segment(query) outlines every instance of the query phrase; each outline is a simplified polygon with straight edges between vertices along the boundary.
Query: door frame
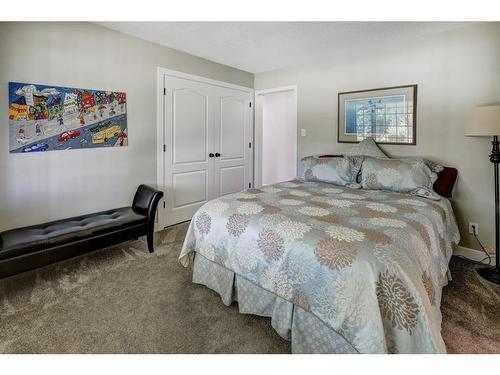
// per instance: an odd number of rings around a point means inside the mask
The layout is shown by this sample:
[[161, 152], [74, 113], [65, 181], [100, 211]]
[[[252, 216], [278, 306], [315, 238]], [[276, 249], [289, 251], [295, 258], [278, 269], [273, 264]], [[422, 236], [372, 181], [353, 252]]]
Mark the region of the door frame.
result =
[[[157, 115], [156, 154], [157, 158], [156, 179], [157, 189], [161, 191], [166, 195], [165, 182], [165, 154], [166, 150], [165, 131], [165, 105], [164, 100], [165, 96], [164, 83], [164, 77], [165, 75], [194, 81], [227, 88], [238, 90], [249, 93], [251, 104], [255, 101], [253, 88], [238, 85], [227, 82], [211, 79], [204, 77], [182, 72], [161, 67], [157, 67]], [[165, 228], [165, 201], [163, 198], [159, 203], [157, 211], [157, 219], [155, 225], [155, 230], [158, 231]], [[251, 139], [252, 145], [254, 140], [254, 105], [252, 104], [252, 110], [250, 111]], [[254, 159], [254, 154], [251, 158], [252, 165], [251, 168], [251, 176], [252, 184], [254, 184], [254, 173], [253, 169], [255, 164]]]
[[295, 171], [297, 171], [297, 160], [298, 138], [298, 126], [297, 117], [298, 107], [297, 93], [298, 89], [297, 85], [291, 85], [287, 86], [284, 86], [267, 89], [255, 90], [255, 118], [254, 141], [255, 145], [254, 152], [254, 183], [257, 188], [262, 187], [262, 163], [263, 123], [263, 98], [265, 95], [283, 92], [292, 91], [294, 95], [294, 106], [295, 104], [294, 118], [296, 133], [295, 131], [296, 137], [294, 152], [295, 166]]

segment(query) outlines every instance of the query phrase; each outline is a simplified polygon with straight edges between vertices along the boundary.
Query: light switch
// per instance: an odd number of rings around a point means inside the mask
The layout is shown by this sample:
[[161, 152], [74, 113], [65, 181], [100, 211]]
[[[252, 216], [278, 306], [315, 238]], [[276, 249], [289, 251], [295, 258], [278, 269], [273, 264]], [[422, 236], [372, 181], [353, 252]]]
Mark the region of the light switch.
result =
[[301, 136], [304, 137], [306, 136], [306, 129], [305, 128], [301, 128]]

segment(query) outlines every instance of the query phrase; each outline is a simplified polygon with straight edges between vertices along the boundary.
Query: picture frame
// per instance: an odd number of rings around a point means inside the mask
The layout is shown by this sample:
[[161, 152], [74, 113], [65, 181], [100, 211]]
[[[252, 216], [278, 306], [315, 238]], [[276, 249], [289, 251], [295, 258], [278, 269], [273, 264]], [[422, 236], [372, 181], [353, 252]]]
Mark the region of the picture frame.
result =
[[416, 145], [417, 96], [417, 84], [343, 92], [338, 93], [338, 128], [337, 139], [339, 143], [358, 143], [368, 137], [372, 137], [376, 142], [381, 144]]

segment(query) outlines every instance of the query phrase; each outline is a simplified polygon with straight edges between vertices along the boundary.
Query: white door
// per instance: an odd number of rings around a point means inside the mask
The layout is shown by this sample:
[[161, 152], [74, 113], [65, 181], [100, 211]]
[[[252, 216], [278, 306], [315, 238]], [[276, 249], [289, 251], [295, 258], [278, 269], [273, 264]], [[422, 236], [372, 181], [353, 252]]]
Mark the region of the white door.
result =
[[252, 182], [252, 152], [251, 143], [253, 136], [253, 132], [251, 120], [251, 107], [249, 94], [245, 92], [226, 88], [219, 88], [216, 101], [215, 122], [215, 140], [214, 144], [216, 152], [214, 175], [214, 187], [215, 195], [219, 196], [240, 191], [250, 187]]
[[212, 86], [189, 80], [169, 76], [165, 76], [165, 143], [166, 147], [165, 158], [165, 182], [166, 226], [190, 219], [198, 208], [214, 196], [213, 185], [213, 178], [214, 162], [208, 155], [214, 152], [213, 148], [214, 110], [214, 90]]
[[256, 111], [256, 187], [290, 180], [296, 177], [297, 167], [297, 104], [296, 87], [290, 87], [264, 90], [256, 93], [257, 106]]
[[164, 164], [165, 208], [159, 211], [163, 218], [162, 223], [167, 226], [191, 219], [194, 213], [207, 201], [222, 195], [243, 190], [251, 185], [253, 176], [252, 165], [252, 150], [249, 146], [253, 139], [252, 114], [250, 105], [251, 96], [250, 92], [197, 81], [193, 79], [164, 75], [164, 135], [165, 143]]

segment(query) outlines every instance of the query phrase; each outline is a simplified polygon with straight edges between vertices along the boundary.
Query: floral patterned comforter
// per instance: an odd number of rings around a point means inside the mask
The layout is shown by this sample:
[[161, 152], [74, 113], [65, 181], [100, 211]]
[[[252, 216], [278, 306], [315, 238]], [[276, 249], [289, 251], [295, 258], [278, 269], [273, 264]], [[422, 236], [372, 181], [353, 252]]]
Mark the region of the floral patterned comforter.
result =
[[315, 315], [349, 342], [361, 353], [444, 353], [446, 349], [440, 333], [441, 327], [440, 301], [442, 288], [447, 282], [446, 273], [453, 248], [460, 238], [450, 202], [444, 198], [438, 201], [408, 195], [379, 191], [347, 188], [325, 183], [295, 180], [257, 189], [251, 189], [212, 200], [199, 209], [191, 222], [180, 256], [180, 263], [187, 267], [194, 251], [238, 274]]

